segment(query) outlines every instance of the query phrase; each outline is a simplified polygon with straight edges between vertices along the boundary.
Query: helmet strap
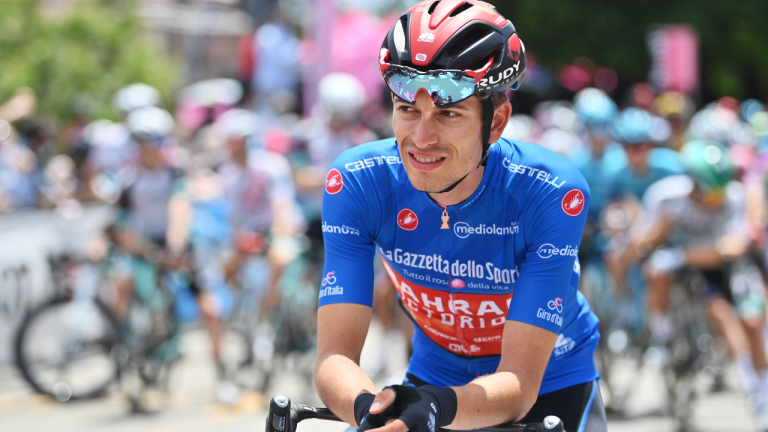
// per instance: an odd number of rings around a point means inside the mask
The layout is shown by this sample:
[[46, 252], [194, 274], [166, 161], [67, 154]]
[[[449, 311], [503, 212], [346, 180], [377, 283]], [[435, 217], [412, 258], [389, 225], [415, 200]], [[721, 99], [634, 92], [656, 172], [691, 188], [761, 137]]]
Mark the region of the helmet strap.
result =
[[489, 97], [481, 100], [483, 113], [482, 136], [483, 147], [481, 160], [478, 166], [487, 166], [487, 162], [489, 154], [490, 142], [489, 143], [494, 114], [495, 112], [491, 98]]

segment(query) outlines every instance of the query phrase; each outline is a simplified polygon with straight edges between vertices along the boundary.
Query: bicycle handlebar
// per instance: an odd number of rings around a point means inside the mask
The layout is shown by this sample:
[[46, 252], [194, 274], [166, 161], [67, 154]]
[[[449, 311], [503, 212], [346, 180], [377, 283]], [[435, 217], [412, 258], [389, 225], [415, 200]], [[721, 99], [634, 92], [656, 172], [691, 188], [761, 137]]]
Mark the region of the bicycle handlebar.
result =
[[[270, 402], [270, 407], [266, 422], [265, 432], [295, 432], [299, 422], [309, 419], [319, 419], [331, 421], [342, 421], [327, 408], [317, 408], [301, 404], [291, 403], [290, 398], [284, 395], [276, 395]], [[473, 431], [475, 432], [548, 432], [564, 432], [563, 422], [557, 416], [547, 416], [542, 423], [535, 423], [523, 424], [509, 423]], [[444, 432], [470, 432], [466, 431], [447, 430], [439, 429]]]

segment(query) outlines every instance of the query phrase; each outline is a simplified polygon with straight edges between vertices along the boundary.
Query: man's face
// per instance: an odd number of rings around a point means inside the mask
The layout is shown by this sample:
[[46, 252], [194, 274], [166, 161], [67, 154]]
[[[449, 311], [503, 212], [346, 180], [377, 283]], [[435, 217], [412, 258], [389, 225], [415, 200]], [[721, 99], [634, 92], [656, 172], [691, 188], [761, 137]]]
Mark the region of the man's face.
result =
[[246, 139], [241, 137], [228, 137], [226, 142], [228, 149], [232, 155], [236, 157], [245, 155], [247, 151], [246, 143]]
[[406, 173], [415, 189], [427, 192], [441, 192], [465, 176], [479, 165], [481, 156], [482, 105], [478, 98], [473, 97], [448, 107], [437, 107], [427, 95], [421, 92], [415, 104], [409, 104], [396, 97], [394, 99], [393, 127]]
[[647, 158], [648, 154], [651, 149], [651, 143], [638, 143], [640, 144], [626, 145], [625, 149], [630, 167], [636, 172], [644, 172], [647, 167]]
[[150, 169], [154, 169], [161, 164], [162, 160], [162, 154], [159, 148], [158, 148], [151, 143], [151, 141], [147, 141], [139, 140], [140, 154], [140, 159], [143, 167]]

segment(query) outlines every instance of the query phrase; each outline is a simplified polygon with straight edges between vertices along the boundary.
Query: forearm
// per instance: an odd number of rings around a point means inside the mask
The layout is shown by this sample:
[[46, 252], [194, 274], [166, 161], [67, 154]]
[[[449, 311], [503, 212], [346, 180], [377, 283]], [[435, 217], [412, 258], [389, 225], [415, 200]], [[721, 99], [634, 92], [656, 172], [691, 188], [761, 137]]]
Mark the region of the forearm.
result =
[[315, 369], [314, 378], [316, 388], [324, 404], [335, 414], [349, 424], [356, 425], [354, 411], [354, 403], [357, 396], [363, 392], [376, 393], [376, 389], [370, 378], [363, 372], [358, 363], [360, 363], [340, 354], [332, 354], [323, 359], [318, 359]]
[[723, 258], [716, 248], [712, 246], [692, 246], [684, 249], [686, 266], [695, 268], [706, 269], [716, 269], [722, 266]]
[[535, 402], [538, 388], [523, 392], [524, 385], [516, 374], [509, 372], [497, 372], [493, 374], [479, 378], [464, 386], [454, 388], [457, 394], [458, 408], [455, 418], [449, 429], [474, 429], [480, 427], [486, 427], [517, 420], [523, 417]]

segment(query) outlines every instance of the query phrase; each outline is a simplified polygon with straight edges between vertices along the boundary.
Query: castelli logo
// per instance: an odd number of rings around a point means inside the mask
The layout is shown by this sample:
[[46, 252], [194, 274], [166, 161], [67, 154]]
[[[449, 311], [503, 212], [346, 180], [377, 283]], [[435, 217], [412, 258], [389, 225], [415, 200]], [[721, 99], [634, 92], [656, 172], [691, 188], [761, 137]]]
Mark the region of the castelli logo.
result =
[[397, 219], [397, 222], [399, 227], [405, 230], [411, 231], [416, 229], [418, 225], [418, 219], [416, 213], [409, 209], [404, 209], [399, 212]]
[[415, 58], [418, 61], [426, 61], [427, 59], [427, 55], [425, 54], [420, 53], [416, 55]]
[[562, 210], [569, 216], [578, 216], [582, 211], [584, 207], [584, 195], [579, 189], [573, 189], [565, 194], [561, 203]]
[[450, 286], [454, 289], [463, 289], [466, 285], [466, 284], [463, 280], [459, 279], [453, 279], [452, 281], [451, 279]]
[[343, 188], [343, 179], [342, 175], [339, 170], [335, 169], [331, 169], [327, 175], [325, 183], [325, 189], [328, 194], [336, 194], [340, 192]]

